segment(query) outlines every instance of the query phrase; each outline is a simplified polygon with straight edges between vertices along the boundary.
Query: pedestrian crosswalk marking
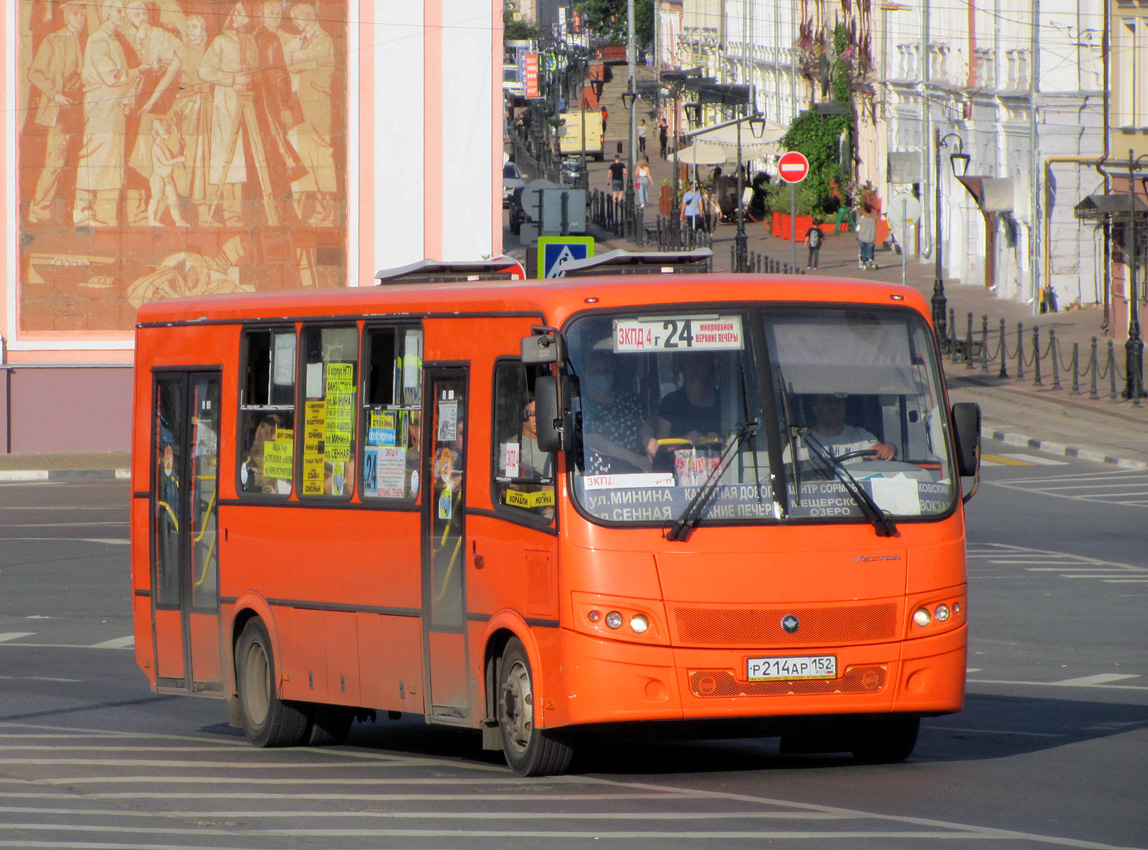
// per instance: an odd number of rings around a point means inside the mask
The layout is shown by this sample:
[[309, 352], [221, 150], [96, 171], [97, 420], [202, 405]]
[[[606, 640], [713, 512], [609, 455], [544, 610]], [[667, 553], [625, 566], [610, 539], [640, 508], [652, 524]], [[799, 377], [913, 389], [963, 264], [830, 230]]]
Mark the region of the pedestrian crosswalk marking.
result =
[[25, 640], [29, 638], [46, 638], [46, 636], [37, 633], [21, 632], [0, 633], [0, 642], [18, 646], [27, 646], [61, 648], [108, 649], [134, 649], [134, 636], [125, 636], [90, 644], [70, 644], [51, 642], [40, 642]]
[[990, 454], [982, 455], [982, 465], [993, 466], [1064, 465], [1068, 465], [1067, 461], [1021, 453], [1006, 453], [1004, 454]]

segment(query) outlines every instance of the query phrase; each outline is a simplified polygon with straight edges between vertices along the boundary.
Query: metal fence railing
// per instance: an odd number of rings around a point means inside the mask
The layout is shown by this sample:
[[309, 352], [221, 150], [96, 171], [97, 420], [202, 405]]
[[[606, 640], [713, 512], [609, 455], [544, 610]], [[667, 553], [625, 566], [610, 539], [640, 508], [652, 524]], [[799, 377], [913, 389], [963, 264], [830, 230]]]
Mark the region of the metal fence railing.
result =
[[1109, 339], [1104, 347], [1095, 336], [1091, 337], [1086, 359], [1082, 360], [1081, 343], [1073, 342], [1066, 355], [1054, 328], [1047, 328], [1044, 334], [1038, 325], [1026, 330], [1022, 322], [1017, 323], [1015, 330], [1009, 331], [1005, 318], [999, 319], [999, 326], [990, 329], [989, 316], [982, 316], [979, 328], [974, 328], [974, 315], [969, 311], [963, 333], [956, 327], [955, 310], [949, 309], [949, 336], [941, 342], [953, 364], [963, 362], [968, 370], [978, 369], [983, 373], [996, 373], [1000, 379], [1012, 377], [1019, 381], [1031, 380], [1033, 386], [1061, 390], [1067, 387], [1071, 395], [1086, 395], [1095, 400], [1105, 396], [1112, 400], [1124, 397], [1139, 407], [1144, 393], [1143, 374], [1135, 374], [1130, 378], [1127, 367], [1121, 368], [1114, 341]]

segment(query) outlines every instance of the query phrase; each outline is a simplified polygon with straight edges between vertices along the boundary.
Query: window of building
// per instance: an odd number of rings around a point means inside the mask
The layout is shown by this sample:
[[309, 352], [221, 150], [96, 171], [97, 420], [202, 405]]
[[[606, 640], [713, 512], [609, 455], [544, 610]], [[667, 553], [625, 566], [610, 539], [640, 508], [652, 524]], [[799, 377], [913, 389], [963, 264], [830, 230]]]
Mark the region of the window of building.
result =
[[288, 496], [292, 493], [294, 474], [294, 429], [295, 423], [296, 337], [294, 328], [249, 331], [245, 333], [243, 342], [245, 375], [241, 389], [240, 416], [239, 488], [241, 492]]
[[528, 367], [519, 362], [503, 361], [496, 365], [494, 390], [495, 406], [495, 462], [491, 465], [495, 473], [494, 488], [496, 503], [550, 519], [554, 517], [555, 493], [555, 454], [541, 451], [538, 447], [534, 390], [536, 379], [544, 373], [540, 367]]
[[423, 377], [422, 367], [423, 331], [416, 326], [367, 329], [364, 359], [363, 435], [361, 498], [414, 500], [418, 497], [422, 441], [421, 416]]
[[302, 338], [302, 378], [304, 383], [301, 496], [331, 496], [349, 498], [354, 490], [354, 466], [358, 370], [358, 331], [356, 327], [304, 327]]

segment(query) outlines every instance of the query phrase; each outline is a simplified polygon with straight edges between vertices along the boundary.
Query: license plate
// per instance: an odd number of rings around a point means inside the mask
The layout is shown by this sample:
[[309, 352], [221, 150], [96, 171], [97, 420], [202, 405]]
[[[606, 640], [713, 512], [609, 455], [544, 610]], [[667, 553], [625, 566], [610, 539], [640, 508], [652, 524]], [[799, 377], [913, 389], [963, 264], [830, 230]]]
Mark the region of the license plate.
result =
[[747, 659], [747, 680], [752, 681], [792, 680], [807, 679], [829, 679], [836, 678], [836, 657], [831, 655], [812, 656], [762, 657]]

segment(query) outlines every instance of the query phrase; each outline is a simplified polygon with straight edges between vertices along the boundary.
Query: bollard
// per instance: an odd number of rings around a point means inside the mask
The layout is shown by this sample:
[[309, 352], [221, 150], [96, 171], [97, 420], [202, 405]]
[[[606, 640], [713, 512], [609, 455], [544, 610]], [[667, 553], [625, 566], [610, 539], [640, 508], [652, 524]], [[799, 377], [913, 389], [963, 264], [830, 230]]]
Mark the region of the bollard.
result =
[[967, 318], [967, 327], [964, 356], [966, 360], [966, 369], [973, 369], [973, 313], [968, 311]]
[[1006, 325], [1006, 321], [1003, 317], [1000, 321], [1000, 351], [1001, 365], [999, 373], [1000, 378], [1008, 378], [1007, 367], [1007, 348]]
[[988, 373], [989, 369], [988, 352], [988, 319], [987, 315], [982, 315], [982, 331], [981, 335], [982, 343], [981, 355], [982, 369], [982, 373]]
[[737, 266], [736, 246], [732, 245], [730, 247], [730, 267], [732, 272], [735, 273], [739, 272], [740, 270]]
[[1073, 344], [1072, 365], [1073, 376], [1072, 389], [1070, 394], [1075, 395], [1080, 395], [1079, 378], [1078, 372], [1079, 362], [1079, 342]]
[[1098, 387], [1098, 362], [1097, 337], [1093, 336], [1091, 340], [1091, 377], [1090, 398], [1094, 400], [1099, 400]]
[[1110, 378], [1110, 400], [1115, 401], [1117, 398], [1117, 389], [1114, 342], [1109, 339], [1108, 346], [1108, 362], [1107, 367]]
[[1059, 361], [1054, 328], [1049, 328], [1049, 349], [1052, 355], [1052, 365], [1053, 377], [1052, 390], [1058, 390], [1062, 389], [1059, 375]]
[[1039, 326], [1033, 328], [1034, 374], [1035, 375], [1034, 382], [1034, 386], [1042, 386], [1041, 369], [1041, 359], [1039, 347]]
[[1017, 378], [1023, 380], [1024, 376], [1023, 339], [1023, 323], [1017, 322]]

